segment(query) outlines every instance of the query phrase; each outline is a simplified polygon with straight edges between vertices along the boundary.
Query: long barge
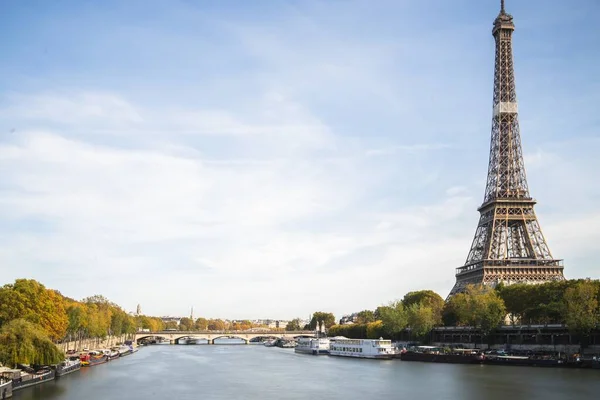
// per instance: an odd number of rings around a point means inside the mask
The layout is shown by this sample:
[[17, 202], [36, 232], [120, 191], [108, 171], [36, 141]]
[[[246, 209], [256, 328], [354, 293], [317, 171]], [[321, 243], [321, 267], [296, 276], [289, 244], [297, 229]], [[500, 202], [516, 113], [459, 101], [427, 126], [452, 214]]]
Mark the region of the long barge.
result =
[[12, 397], [12, 380], [6, 379], [4, 377], [0, 376], [0, 399], [7, 399], [11, 397]]
[[403, 351], [399, 354], [399, 358], [403, 361], [411, 361], [428, 362], [441, 363], [464, 364], [480, 364], [484, 362], [484, 354], [478, 351], [471, 349], [454, 349], [449, 352], [444, 352], [441, 348], [430, 346], [416, 346], [418, 347]]
[[3, 379], [12, 383], [12, 390], [14, 391], [40, 384], [47, 381], [55, 379], [56, 372], [49, 367], [43, 367], [38, 370], [34, 370], [28, 367], [24, 367], [26, 371], [19, 369], [6, 369], [2, 370]]

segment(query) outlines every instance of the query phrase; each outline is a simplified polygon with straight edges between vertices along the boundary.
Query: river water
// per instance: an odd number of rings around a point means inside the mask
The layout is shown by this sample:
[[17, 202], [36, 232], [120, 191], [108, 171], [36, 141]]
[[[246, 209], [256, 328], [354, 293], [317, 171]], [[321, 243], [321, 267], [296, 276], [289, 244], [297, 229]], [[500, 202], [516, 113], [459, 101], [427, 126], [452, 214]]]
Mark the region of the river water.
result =
[[14, 398], [18, 400], [42, 399], [47, 400], [129, 400], [166, 399], [170, 400], [225, 399], [276, 400], [287, 399], [413, 399], [508, 400], [596, 399], [600, 397], [600, 370], [544, 369], [540, 368], [472, 365], [450, 365], [389, 360], [371, 360], [294, 354], [293, 349], [268, 348], [261, 345], [156, 345], [144, 347], [133, 355], [101, 365], [82, 370], [54, 381], [16, 392]]

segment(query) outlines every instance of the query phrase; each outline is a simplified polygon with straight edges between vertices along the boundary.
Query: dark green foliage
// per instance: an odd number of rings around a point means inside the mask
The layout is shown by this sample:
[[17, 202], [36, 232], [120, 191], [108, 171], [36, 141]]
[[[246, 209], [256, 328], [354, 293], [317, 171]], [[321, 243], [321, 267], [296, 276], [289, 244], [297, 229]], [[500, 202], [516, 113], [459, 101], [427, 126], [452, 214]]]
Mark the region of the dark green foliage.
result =
[[311, 320], [309, 324], [309, 329], [314, 330], [318, 328], [322, 330], [323, 328], [327, 329], [335, 324], [335, 317], [332, 313], [322, 312], [315, 312], [312, 316]]
[[442, 315], [445, 303], [443, 298], [438, 294], [431, 290], [421, 290], [407, 293], [401, 301], [406, 309], [414, 304], [420, 304], [429, 307], [433, 313], [434, 326], [442, 324]]
[[285, 329], [287, 331], [300, 331], [302, 327], [300, 325], [300, 319], [298, 318], [291, 320], [287, 325]]

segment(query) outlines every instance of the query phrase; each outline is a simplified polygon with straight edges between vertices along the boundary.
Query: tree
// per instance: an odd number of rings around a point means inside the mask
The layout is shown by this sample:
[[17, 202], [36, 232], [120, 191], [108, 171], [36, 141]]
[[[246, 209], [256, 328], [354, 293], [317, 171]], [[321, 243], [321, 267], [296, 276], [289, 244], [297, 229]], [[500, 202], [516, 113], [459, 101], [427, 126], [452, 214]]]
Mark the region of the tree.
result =
[[436, 324], [438, 317], [430, 305], [423, 303], [412, 303], [406, 308], [408, 325], [411, 329], [411, 332], [419, 339], [424, 339], [428, 333], [429, 334]]
[[[361, 339], [368, 337], [368, 324], [346, 324], [344, 325], [335, 325], [331, 326], [328, 330], [328, 336], [332, 337], [339, 336], [343, 336], [348, 338]], [[372, 329], [371, 334], [376, 335], [377, 326], [373, 326]]]
[[226, 327], [225, 322], [219, 319], [210, 319], [208, 323], [208, 330], [214, 330], [221, 331], [226, 329]]
[[379, 306], [375, 309], [374, 314], [374, 318], [377, 322], [377, 320], [381, 320], [381, 311], [387, 306]]
[[500, 285], [495, 289], [503, 300], [512, 323], [535, 323], [539, 324], [556, 323], [564, 323], [562, 310], [564, 293], [567, 288], [573, 285], [575, 281], [558, 281], [556, 282], [549, 282], [537, 285], [520, 284], [510, 285], [508, 286]]
[[598, 286], [589, 281], [581, 281], [574, 286], [567, 289], [564, 295], [564, 318], [568, 327], [573, 333], [584, 336], [588, 335], [592, 329], [596, 327], [600, 321], [600, 314], [598, 298], [599, 294]]
[[452, 309], [456, 317], [457, 325], [472, 326], [479, 328], [483, 334], [487, 334], [493, 329], [500, 325], [506, 315], [506, 309], [503, 301], [495, 290], [489, 288], [482, 285], [467, 285], [466, 290], [451, 297], [448, 303], [448, 307]]
[[301, 330], [300, 321], [302, 321], [298, 318], [296, 318], [288, 322], [288, 323], [285, 329], [287, 331], [299, 331]]
[[198, 318], [195, 323], [195, 326], [197, 330], [204, 331], [208, 329], [208, 320], [204, 318]]
[[174, 321], [169, 321], [165, 323], [165, 329], [168, 330], [174, 330], [178, 329], [178, 326], [176, 322]]
[[179, 323], [179, 329], [182, 331], [188, 331], [192, 330], [195, 326], [194, 322], [189, 318], [186, 317], [182, 317]]
[[434, 326], [442, 324], [442, 315], [445, 304], [444, 299], [438, 294], [431, 290], [421, 290], [407, 293], [402, 300], [404, 307], [407, 308], [414, 304], [421, 304], [428, 307], [432, 310], [434, 321]]
[[367, 324], [375, 321], [374, 312], [369, 310], [363, 310], [358, 313], [356, 323], [363, 324]]
[[252, 322], [248, 320], [244, 320], [240, 322], [239, 326], [239, 330], [244, 331], [251, 329], [253, 326]]
[[381, 337], [385, 336], [384, 329], [382, 321], [378, 320], [380, 321], [374, 321], [367, 324], [366, 325], [366, 338], [373, 339], [377, 339]]
[[406, 312], [403, 305], [401, 301], [396, 301], [391, 303], [387, 306], [379, 307], [379, 311], [381, 318], [384, 332], [393, 337], [398, 336], [407, 325], [407, 317]]
[[24, 319], [15, 319], [2, 326], [0, 333], [0, 362], [7, 365], [14, 366], [18, 363], [21, 364], [34, 364], [45, 365], [56, 364], [64, 359], [64, 355], [52, 341], [48, 337], [43, 328]]
[[61, 339], [65, 336], [68, 324], [68, 320], [65, 309], [64, 298], [57, 292], [53, 290], [47, 289], [40, 283], [34, 280], [22, 279], [17, 279], [14, 284], [10, 284], [6, 285], [0, 289], [0, 321], [0, 325], [4, 324], [16, 318], [23, 318], [42, 327], [52, 340], [57, 340]]
[[319, 328], [319, 330], [323, 330], [323, 328], [327, 329], [335, 324], [335, 317], [332, 313], [322, 312], [315, 312], [312, 316], [311, 320], [309, 324], [309, 329], [312, 330]]

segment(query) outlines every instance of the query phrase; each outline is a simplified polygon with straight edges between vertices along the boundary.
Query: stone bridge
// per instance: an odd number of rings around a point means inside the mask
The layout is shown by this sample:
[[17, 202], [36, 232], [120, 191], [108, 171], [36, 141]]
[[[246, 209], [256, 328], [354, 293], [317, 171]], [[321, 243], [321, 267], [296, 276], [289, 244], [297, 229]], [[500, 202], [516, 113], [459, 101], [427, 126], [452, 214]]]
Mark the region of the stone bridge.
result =
[[186, 338], [205, 340], [210, 344], [214, 344], [215, 339], [224, 338], [232, 338], [244, 340], [247, 345], [252, 339], [267, 338], [276, 338], [293, 339], [301, 337], [315, 337], [315, 331], [259, 331], [255, 332], [241, 331], [159, 331], [157, 332], [137, 332], [135, 335], [135, 340], [138, 344], [140, 340], [147, 338], [159, 338], [168, 339], [171, 344], [176, 344], [179, 339]]

